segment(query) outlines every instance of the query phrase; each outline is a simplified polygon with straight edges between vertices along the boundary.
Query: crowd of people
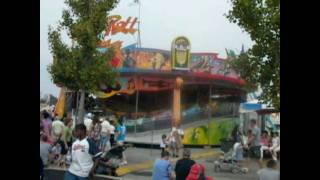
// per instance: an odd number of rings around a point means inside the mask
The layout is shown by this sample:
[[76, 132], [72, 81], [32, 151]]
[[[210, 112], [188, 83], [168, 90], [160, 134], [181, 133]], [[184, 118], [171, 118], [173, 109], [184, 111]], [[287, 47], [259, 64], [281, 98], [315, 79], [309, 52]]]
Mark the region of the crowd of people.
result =
[[[70, 114], [63, 118], [59, 118], [43, 110], [40, 114], [40, 168], [55, 165], [69, 167], [65, 175], [65, 180], [82, 179], [87, 179], [95, 173], [115, 175], [115, 167], [128, 164], [124, 152], [125, 147], [124, 143], [126, 136], [126, 130], [123, 117], [116, 118], [116, 116], [101, 117], [97, 116], [88, 116], [85, 120], [83, 124], [74, 125], [74, 121]], [[184, 137], [184, 132], [179, 126], [173, 127], [171, 132], [167, 135], [163, 134], [160, 144], [161, 152], [161, 158], [156, 160], [153, 167], [152, 180], [167, 180], [171, 179], [184, 180], [211, 180], [212, 178], [205, 175], [205, 169], [203, 165], [190, 159], [191, 155], [191, 151], [183, 147], [182, 141]], [[241, 128], [237, 126], [232, 132], [233, 146], [233, 157], [240, 162], [243, 158], [244, 151], [248, 151], [250, 154], [257, 155], [261, 160], [266, 152], [270, 152], [273, 159], [267, 162], [267, 167], [259, 171], [258, 173], [261, 180], [273, 180], [279, 174], [275, 167], [277, 163], [277, 154], [280, 150], [280, 140], [279, 133], [274, 131], [270, 139], [267, 131], [261, 131], [257, 124], [256, 120], [250, 120], [250, 127], [245, 136]], [[113, 161], [109, 153], [115, 151], [119, 159], [118, 165]], [[170, 160], [170, 156], [177, 159], [181, 153], [182, 157], [176, 163], [175, 168]], [[109, 172], [106, 167], [111, 167]], [[40, 171], [40, 177], [44, 173]], [[180, 153], [181, 149], [184, 152]]]
[[277, 161], [280, 150], [280, 140], [279, 133], [277, 132], [271, 132], [271, 138], [269, 135], [268, 131], [265, 130], [261, 131], [261, 129], [257, 126], [257, 122], [255, 119], [251, 119], [253, 120], [250, 120], [250, 127], [245, 136], [241, 128], [238, 126], [235, 127], [232, 133], [232, 140], [234, 145], [233, 148], [234, 156], [236, 160], [242, 160], [243, 158], [243, 151], [247, 151], [250, 156], [251, 154], [251, 157], [260, 158], [261, 161], [264, 157], [264, 154], [270, 153], [272, 157], [273, 160]]
[[233, 144], [233, 152], [232, 156], [235, 161], [241, 164], [243, 157], [244, 152], [247, 152], [248, 156], [253, 158], [260, 159], [259, 164], [262, 169], [262, 160], [266, 157], [263, 156], [268, 153], [271, 154], [271, 158], [267, 161], [267, 167], [258, 171], [259, 177], [260, 180], [280, 180], [280, 172], [276, 168], [279, 152], [280, 154], [280, 138], [278, 132], [272, 132], [270, 138], [268, 131], [264, 130], [262, 131], [257, 125], [257, 121], [254, 119], [250, 119], [250, 128], [245, 135], [240, 127], [238, 126], [235, 127], [232, 133]]
[[[153, 167], [153, 171], [152, 180], [167, 180], [171, 179], [182, 180], [214, 180], [210, 177], [205, 175], [205, 169], [203, 165], [195, 162], [195, 161], [190, 159], [191, 157], [191, 152], [189, 149], [183, 148], [183, 143], [182, 143], [184, 136], [184, 131], [179, 126], [173, 127], [171, 131], [168, 135], [164, 134], [162, 135], [160, 144], [161, 152], [161, 158], [156, 160]], [[172, 158], [178, 158], [181, 152], [183, 150], [182, 154], [182, 158], [177, 161], [175, 166], [173, 169], [173, 164], [170, 160], [170, 154]]]
[[182, 141], [184, 137], [184, 131], [178, 126], [177, 128], [175, 127], [174, 126], [168, 136], [165, 134], [163, 134], [161, 139], [160, 146], [162, 152], [166, 150], [167, 149], [169, 149], [171, 152], [172, 157], [178, 157], [180, 153], [180, 151], [183, 147], [183, 145]]
[[214, 180], [210, 176], [206, 176], [205, 173], [205, 168], [203, 164], [197, 163], [193, 160], [191, 158], [191, 151], [187, 148], [183, 149], [183, 154], [182, 158], [177, 161], [175, 166], [174, 169], [172, 163], [170, 160], [170, 154], [167, 150], [163, 150], [161, 153], [161, 158], [156, 160], [153, 167], [153, 171], [152, 180], [169, 180], [173, 179], [180, 180]]
[[111, 150], [122, 148], [120, 151], [119, 157], [120, 161], [117, 165], [126, 165], [127, 163], [123, 150], [125, 138], [126, 138], [126, 128], [123, 122], [123, 117], [116, 118], [114, 115], [106, 117], [92, 116], [86, 117], [84, 123], [75, 125], [70, 113], [65, 118], [60, 118], [47, 111], [40, 111], [40, 168], [55, 165], [62, 167], [70, 167], [65, 175], [65, 180], [70, 180], [76, 178], [81, 179], [85, 179], [95, 172], [98, 167], [105, 162], [107, 154]]

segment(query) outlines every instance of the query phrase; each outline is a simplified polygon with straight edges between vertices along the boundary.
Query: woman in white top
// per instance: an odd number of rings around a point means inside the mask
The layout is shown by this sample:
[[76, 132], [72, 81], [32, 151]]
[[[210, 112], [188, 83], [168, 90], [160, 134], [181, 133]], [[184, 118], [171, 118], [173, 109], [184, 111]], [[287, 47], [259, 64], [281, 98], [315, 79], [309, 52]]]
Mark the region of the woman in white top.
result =
[[100, 119], [101, 125], [100, 142], [99, 147], [102, 152], [104, 152], [108, 149], [105, 148], [110, 148], [109, 137], [109, 133], [110, 123], [104, 118], [102, 118]]
[[277, 153], [280, 152], [280, 141], [279, 134], [280, 133], [277, 132], [273, 133], [272, 143], [272, 147], [270, 147], [270, 150], [272, 154], [273, 160], [277, 160]]
[[169, 144], [170, 149], [172, 152], [173, 157], [178, 157], [180, 146], [181, 148], [181, 138], [179, 134], [178, 133], [177, 129], [174, 127], [173, 127], [171, 132], [168, 138]]

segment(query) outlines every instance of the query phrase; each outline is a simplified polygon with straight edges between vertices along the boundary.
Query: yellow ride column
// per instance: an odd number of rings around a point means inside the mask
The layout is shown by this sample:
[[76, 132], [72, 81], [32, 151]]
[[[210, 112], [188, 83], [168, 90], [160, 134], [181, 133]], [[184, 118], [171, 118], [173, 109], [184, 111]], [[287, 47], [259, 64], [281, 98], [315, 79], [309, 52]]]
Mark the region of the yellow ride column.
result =
[[173, 92], [173, 120], [172, 124], [175, 128], [176, 127], [181, 124], [181, 90], [183, 82], [183, 79], [179, 77], [177, 77], [175, 82], [175, 86]]

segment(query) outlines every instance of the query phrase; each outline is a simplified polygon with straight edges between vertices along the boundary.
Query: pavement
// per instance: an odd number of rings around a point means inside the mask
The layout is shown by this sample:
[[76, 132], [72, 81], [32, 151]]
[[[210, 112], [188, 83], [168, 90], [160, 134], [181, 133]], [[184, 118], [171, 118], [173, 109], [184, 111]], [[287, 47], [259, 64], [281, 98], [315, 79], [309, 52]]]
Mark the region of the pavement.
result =
[[[257, 172], [260, 168], [258, 160], [252, 159], [244, 159], [243, 166], [248, 168], [249, 172], [245, 174], [234, 174], [228, 171], [214, 172], [214, 166], [213, 162], [221, 155], [221, 151], [218, 149], [197, 149], [193, 148], [195, 149], [191, 149], [192, 155], [192, 159], [199, 163], [204, 164], [206, 171], [206, 175], [214, 178], [214, 180], [257, 180], [258, 178]], [[152, 169], [153, 163], [155, 159], [160, 158], [160, 150], [153, 150], [152, 153], [150, 149], [132, 148], [134, 149], [128, 149], [126, 152], [129, 165], [119, 168], [118, 171], [119, 175], [121, 174], [124, 179], [133, 180], [137, 179], [138, 180], [150, 180], [152, 176]], [[173, 165], [178, 159], [170, 159]], [[280, 162], [278, 162], [278, 169], [280, 166]], [[266, 162], [265, 160], [261, 163], [265, 164]]]
[[[156, 159], [160, 157], [161, 150], [157, 149], [150, 149], [130, 147], [124, 152], [128, 162], [128, 165], [120, 167], [116, 172], [122, 177], [116, 178], [101, 175], [97, 175], [95, 179], [96, 180], [118, 179], [119, 180], [150, 180], [152, 176], [152, 170], [153, 164]], [[206, 171], [206, 175], [214, 178], [214, 180], [257, 180], [258, 178], [257, 172], [259, 168], [258, 160], [248, 159], [244, 160], [243, 166], [249, 168], [249, 172], [245, 174], [233, 174], [230, 172], [214, 172], [214, 167], [213, 162], [221, 155], [221, 151], [217, 148], [192, 148], [191, 151], [192, 155], [192, 159], [198, 163], [202, 163], [205, 167]], [[56, 168], [46, 169], [46, 180], [63, 180], [63, 176], [66, 169]], [[174, 165], [178, 158], [170, 158], [173, 165]]]
[[[119, 176], [123, 176], [128, 174], [146, 170], [151, 169], [152, 169], [154, 162], [157, 158], [160, 158], [160, 153], [161, 151], [157, 149], [155, 150], [148, 149], [134, 148], [135, 149], [131, 148], [125, 152], [127, 159], [129, 163], [128, 165], [120, 167], [117, 171], [117, 172]], [[217, 151], [218, 150], [206, 149], [193, 149], [192, 152], [192, 158], [195, 159], [211, 157], [217, 157], [221, 155], [221, 152]], [[170, 160], [174, 165], [178, 159], [179, 158], [171, 158]], [[180, 154], [180, 158], [181, 156], [183, 154]]]

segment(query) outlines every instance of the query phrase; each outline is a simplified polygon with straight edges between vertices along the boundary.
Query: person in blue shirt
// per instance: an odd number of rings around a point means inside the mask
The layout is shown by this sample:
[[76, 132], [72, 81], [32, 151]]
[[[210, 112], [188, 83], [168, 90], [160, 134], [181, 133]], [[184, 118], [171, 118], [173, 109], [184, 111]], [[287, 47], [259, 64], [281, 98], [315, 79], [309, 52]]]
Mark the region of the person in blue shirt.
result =
[[[116, 140], [118, 145], [124, 145], [124, 143], [126, 135], [126, 128], [123, 121], [124, 119], [124, 117], [121, 117], [118, 122], [118, 124], [116, 128]], [[122, 160], [121, 165], [126, 165], [127, 163], [126, 158], [124, 152], [123, 152], [122, 156]]]
[[153, 169], [153, 173], [152, 180], [169, 180], [173, 178], [173, 169], [171, 164], [169, 160], [169, 157], [170, 155], [168, 151], [163, 151], [161, 154], [161, 159], [157, 159], [154, 164]]
[[116, 139], [118, 144], [123, 144], [125, 140], [126, 134], [126, 128], [123, 121], [123, 119], [125, 118], [121, 117], [118, 122], [118, 124], [116, 128]]

